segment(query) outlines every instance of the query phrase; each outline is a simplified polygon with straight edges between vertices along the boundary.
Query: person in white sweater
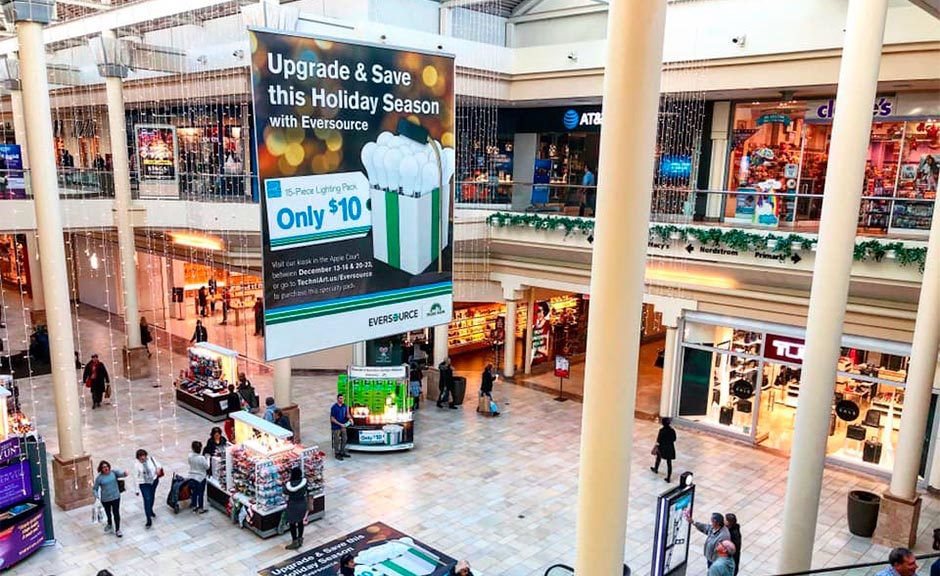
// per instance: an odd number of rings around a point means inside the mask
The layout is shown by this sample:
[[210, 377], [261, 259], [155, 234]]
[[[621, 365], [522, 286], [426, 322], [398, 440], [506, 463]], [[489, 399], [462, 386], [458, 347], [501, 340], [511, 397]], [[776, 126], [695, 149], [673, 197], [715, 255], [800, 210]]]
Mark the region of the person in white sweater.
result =
[[155, 517], [153, 510], [156, 490], [160, 479], [164, 474], [163, 469], [147, 451], [143, 449], [138, 449], [136, 453], [135, 474], [138, 487], [137, 493], [142, 496], [146, 518], [146, 528], [152, 528], [152, 521]]
[[207, 479], [207, 475], [210, 467], [210, 463], [208, 458], [202, 454], [202, 444], [198, 441], [193, 441], [191, 445], [192, 451], [188, 456], [189, 471], [188, 475], [191, 493], [190, 506], [192, 511], [196, 513], [205, 513], [204, 501]]

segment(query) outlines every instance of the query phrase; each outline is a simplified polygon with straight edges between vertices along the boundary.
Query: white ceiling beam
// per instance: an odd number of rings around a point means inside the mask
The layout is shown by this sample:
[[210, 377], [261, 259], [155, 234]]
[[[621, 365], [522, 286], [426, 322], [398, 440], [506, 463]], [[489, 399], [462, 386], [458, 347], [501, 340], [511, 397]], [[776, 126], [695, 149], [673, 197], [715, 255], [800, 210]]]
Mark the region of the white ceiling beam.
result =
[[[100, 34], [107, 30], [112, 30], [186, 13], [192, 11], [229, 3], [230, 0], [189, 0], [183, 1], [145, 0], [95, 14], [46, 27], [43, 35], [44, 43], [49, 44], [73, 39], [77, 39]], [[17, 50], [17, 39], [11, 38], [0, 42], [0, 55], [10, 54]]]
[[544, 2], [544, 0], [525, 0], [517, 6], [513, 10], [510, 17], [522, 16], [530, 12], [535, 8]]
[[558, 9], [531, 14], [514, 15], [510, 17], [510, 22], [517, 23], [545, 20], [564, 18], [568, 17], [609, 11], [608, 5], [591, 4], [578, 7]]

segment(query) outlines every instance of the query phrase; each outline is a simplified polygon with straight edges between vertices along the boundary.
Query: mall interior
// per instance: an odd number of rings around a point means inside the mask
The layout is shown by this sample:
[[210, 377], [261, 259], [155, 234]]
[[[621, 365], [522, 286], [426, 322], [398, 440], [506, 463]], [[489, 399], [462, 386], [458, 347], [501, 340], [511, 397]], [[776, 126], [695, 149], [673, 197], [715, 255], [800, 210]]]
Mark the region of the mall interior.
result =
[[[269, 574], [317, 560], [298, 574], [339, 574], [337, 549], [384, 535], [397, 540], [403, 564], [354, 574], [452, 574], [457, 559], [488, 576], [647, 574], [706, 574], [705, 537], [689, 527], [682, 508], [703, 522], [714, 512], [734, 513], [741, 525], [740, 574], [872, 574], [884, 567], [892, 547], [910, 547], [925, 572], [940, 549], [940, 214], [940, 0], [0, 0], [0, 399], [0, 572], [26, 575]], [[264, 305], [271, 304], [265, 163], [289, 175], [334, 173], [343, 162], [336, 129], [290, 128], [282, 140], [258, 132], [258, 28], [310, 40], [324, 50], [347, 43], [426, 57], [453, 57], [450, 146], [456, 158], [443, 217], [451, 241], [452, 314], [393, 335], [377, 323], [367, 340], [316, 350], [338, 326], [324, 321], [289, 335], [306, 354], [275, 355]], [[401, 391], [378, 399], [401, 412], [352, 432], [353, 458], [334, 459], [330, 407], [343, 391], [358, 418], [382, 386]], [[205, 442], [218, 425], [232, 444], [209, 459], [206, 514], [191, 514], [173, 479], [190, 474], [191, 441]], [[122, 500], [123, 537], [106, 531], [93, 488], [102, 460], [128, 475]], [[283, 484], [294, 466], [309, 480], [306, 543], [289, 552]], [[673, 478], [651, 471], [661, 418], [670, 418], [678, 436]], [[146, 450], [160, 472], [152, 523], [139, 496], [137, 449]], [[233, 413], [225, 387], [248, 378], [262, 408]], [[459, 409], [436, 406], [442, 361], [451, 359]], [[110, 375], [102, 407], [87, 387], [94, 354]], [[420, 409], [410, 409], [407, 364], [424, 366]], [[268, 396], [282, 409], [291, 431], [260, 420]], [[492, 405], [476, 400], [488, 364], [496, 375]], [[434, 91], [444, 82], [424, 71], [423, 82]]]

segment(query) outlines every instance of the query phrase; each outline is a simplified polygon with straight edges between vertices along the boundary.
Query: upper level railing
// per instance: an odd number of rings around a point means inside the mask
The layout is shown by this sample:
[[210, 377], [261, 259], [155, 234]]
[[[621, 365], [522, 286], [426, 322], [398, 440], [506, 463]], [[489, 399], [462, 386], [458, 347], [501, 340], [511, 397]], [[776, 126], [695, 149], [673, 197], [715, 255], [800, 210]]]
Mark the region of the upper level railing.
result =
[[[746, 192], [653, 188], [650, 221], [657, 222], [731, 225], [746, 228], [793, 230], [818, 232], [824, 198], [823, 194], [783, 194], [775, 192]], [[457, 207], [490, 207], [503, 211], [558, 214], [572, 216], [593, 217], [596, 203], [596, 187], [556, 184], [465, 182], [457, 186]], [[885, 196], [866, 195], [861, 198], [857, 235], [905, 238], [925, 237], [929, 230], [935, 199], [904, 198]]]

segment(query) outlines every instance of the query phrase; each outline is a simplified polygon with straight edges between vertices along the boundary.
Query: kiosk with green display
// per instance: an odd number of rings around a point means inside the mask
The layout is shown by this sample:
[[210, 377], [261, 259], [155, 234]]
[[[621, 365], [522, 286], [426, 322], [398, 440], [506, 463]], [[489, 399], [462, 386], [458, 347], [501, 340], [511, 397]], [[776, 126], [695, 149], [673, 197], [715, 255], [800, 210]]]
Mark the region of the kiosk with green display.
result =
[[348, 449], [354, 451], [369, 451], [374, 452], [407, 450], [414, 447], [414, 425], [413, 400], [408, 394], [408, 367], [403, 365], [387, 367], [350, 367], [347, 372], [338, 376], [338, 392], [344, 395], [351, 412], [353, 423], [348, 429]]

